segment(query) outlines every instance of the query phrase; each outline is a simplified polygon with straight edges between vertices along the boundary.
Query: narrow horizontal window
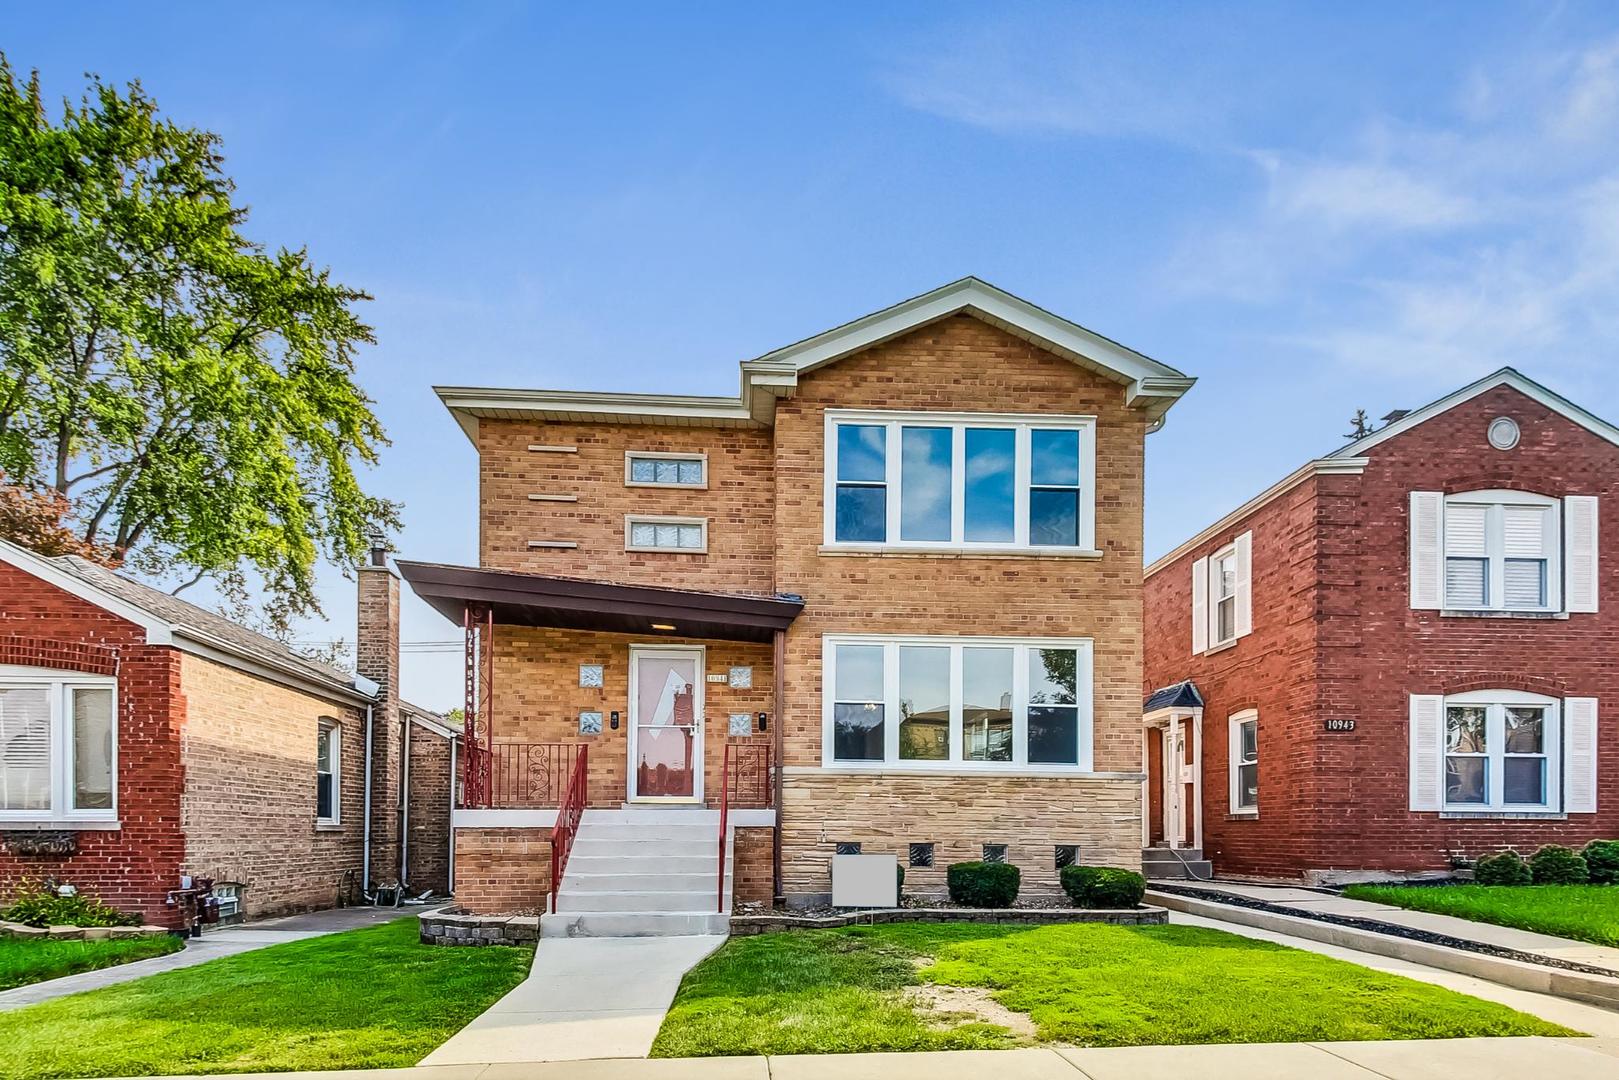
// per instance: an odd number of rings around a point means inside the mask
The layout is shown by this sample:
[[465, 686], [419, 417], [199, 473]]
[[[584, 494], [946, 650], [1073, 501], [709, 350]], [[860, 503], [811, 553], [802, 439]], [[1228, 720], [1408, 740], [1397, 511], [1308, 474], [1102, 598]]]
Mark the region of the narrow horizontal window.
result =
[[699, 488], [706, 486], [706, 458], [703, 454], [641, 453], [629, 452], [626, 457], [626, 483], [635, 486], [661, 486]]
[[630, 518], [626, 519], [626, 549], [633, 551], [666, 551], [700, 553], [705, 552], [707, 547], [707, 519], [667, 518]]
[[835, 846], [835, 854], [840, 855], [858, 855], [862, 854], [862, 842], [848, 842], [837, 842]]

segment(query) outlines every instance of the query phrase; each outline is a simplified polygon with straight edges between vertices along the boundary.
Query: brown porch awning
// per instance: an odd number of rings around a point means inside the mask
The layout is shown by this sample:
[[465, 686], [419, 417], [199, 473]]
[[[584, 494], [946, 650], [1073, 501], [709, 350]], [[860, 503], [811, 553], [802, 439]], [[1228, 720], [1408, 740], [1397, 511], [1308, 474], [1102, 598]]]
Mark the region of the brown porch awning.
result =
[[488, 606], [499, 624], [760, 642], [769, 642], [776, 631], [786, 629], [803, 608], [803, 599], [791, 595], [765, 596], [622, 584], [518, 572], [399, 560], [395, 565], [417, 595], [454, 623], [461, 624], [467, 605]]

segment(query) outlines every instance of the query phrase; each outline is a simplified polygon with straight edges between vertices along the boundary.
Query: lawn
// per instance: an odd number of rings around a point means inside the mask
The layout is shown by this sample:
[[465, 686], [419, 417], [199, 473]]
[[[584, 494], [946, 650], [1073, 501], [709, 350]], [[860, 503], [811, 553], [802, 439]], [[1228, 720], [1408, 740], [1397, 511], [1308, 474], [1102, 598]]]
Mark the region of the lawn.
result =
[[1409, 886], [1355, 885], [1343, 889], [1347, 897], [1553, 935], [1610, 946], [1619, 946], [1619, 885], [1593, 885], [1490, 886], [1465, 884], [1437, 886]]
[[377, 926], [278, 945], [0, 1014], [0, 1075], [11, 1079], [391, 1067], [414, 1064], [523, 978], [532, 959], [532, 949], [509, 947], [451, 948], [419, 945], [417, 919], [408, 917]]
[[1094, 924], [1025, 928], [970, 924], [905, 924], [767, 935], [732, 940], [687, 975], [653, 1047], [655, 1057], [990, 1048], [1047, 1043], [1106, 1046], [1152, 1044], [1355, 1040], [1571, 1034], [1554, 1024], [1435, 986], [1378, 972], [1320, 955], [1213, 930], [1183, 926], [1121, 927]]
[[0, 991], [77, 973], [121, 964], [178, 951], [184, 945], [177, 937], [164, 936], [144, 938], [85, 940], [56, 940], [32, 938], [0, 938]]

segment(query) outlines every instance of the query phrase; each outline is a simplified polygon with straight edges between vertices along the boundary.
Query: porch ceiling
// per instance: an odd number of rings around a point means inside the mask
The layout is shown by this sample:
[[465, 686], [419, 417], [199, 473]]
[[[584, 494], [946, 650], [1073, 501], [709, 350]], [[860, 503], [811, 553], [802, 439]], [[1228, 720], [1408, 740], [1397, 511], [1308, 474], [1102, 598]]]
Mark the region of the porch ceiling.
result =
[[458, 625], [468, 605], [490, 606], [497, 624], [768, 643], [776, 631], [786, 629], [803, 608], [802, 598], [790, 596], [771, 597], [622, 584], [518, 572], [399, 560], [396, 564], [402, 577], [423, 600]]

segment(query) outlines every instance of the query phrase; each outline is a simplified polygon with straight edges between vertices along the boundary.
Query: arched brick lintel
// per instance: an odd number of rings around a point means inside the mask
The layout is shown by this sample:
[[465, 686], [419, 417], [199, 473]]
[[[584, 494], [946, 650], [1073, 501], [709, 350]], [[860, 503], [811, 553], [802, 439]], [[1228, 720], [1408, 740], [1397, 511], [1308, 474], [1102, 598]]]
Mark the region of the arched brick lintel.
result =
[[1569, 686], [1561, 680], [1537, 677], [1512, 675], [1501, 673], [1486, 674], [1452, 678], [1443, 684], [1442, 691], [1446, 696], [1476, 691], [1491, 690], [1512, 690], [1554, 697], [1563, 697], [1569, 694]]

